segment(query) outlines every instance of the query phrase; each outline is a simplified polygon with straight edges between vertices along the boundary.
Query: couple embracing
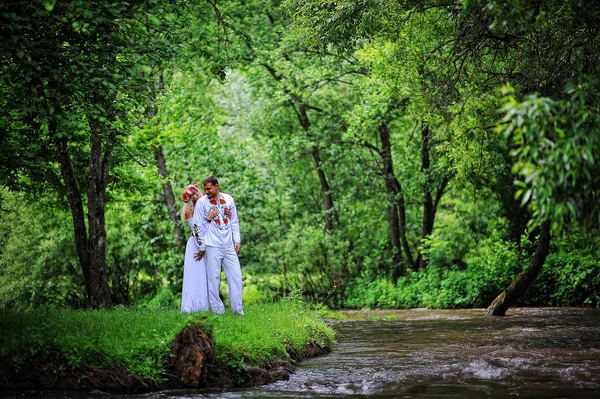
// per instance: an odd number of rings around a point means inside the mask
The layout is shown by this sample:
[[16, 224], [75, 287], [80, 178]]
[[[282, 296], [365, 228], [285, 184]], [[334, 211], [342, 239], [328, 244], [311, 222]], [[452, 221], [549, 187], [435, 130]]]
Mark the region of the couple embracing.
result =
[[230, 195], [220, 192], [217, 177], [209, 176], [201, 181], [205, 195], [201, 195], [198, 184], [194, 183], [188, 186], [183, 190], [182, 199], [184, 203], [182, 211], [182, 219], [190, 225], [192, 232], [186, 246], [182, 295], [181, 312], [211, 311], [220, 314], [224, 313], [225, 309], [219, 295], [221, 266], [224, 270], [228, 284], [231, 310], [240, 315], [244, 315], [242, 301], [242, 278], [241, 269], [238, 257], [241, 239], [239, 223], [234, 200]]

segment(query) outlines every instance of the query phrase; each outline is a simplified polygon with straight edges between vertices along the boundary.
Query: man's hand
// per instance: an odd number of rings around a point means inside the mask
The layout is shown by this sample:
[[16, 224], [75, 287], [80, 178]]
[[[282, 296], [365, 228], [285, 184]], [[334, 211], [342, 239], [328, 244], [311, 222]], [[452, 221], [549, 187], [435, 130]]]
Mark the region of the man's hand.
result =
[[241, 249], [241, 247], [240, 243], [236, 242], [234, 244], [234, 249], [237, 255], [238, 253], [239, 255], [239, 253]]
[[205, 253], [205, 250], [201, 250], [194, 254], [194, 257], [196, 261], [200, 261], [203, 257]]

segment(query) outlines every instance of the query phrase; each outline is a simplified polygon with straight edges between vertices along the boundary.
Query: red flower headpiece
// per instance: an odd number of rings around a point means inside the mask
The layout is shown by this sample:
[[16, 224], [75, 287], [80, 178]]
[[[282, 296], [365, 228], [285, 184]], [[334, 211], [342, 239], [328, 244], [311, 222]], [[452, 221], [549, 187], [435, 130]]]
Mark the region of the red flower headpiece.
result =
[[191, 199], [193, 195], [198, 193], [199, 191], [199, 186], [197, 183], [193, 183], [189, 185], [183, 190], [182, 196], [182, 200], [183, 202], [187, 202]]

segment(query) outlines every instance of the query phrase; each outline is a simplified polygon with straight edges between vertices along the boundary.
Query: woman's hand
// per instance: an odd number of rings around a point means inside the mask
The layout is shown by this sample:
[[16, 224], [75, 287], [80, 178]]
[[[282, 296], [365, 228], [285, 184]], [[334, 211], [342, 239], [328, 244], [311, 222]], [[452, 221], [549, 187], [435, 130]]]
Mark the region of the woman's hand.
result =
[[200, 261], [203, 257], [205, 253], [205, 251], [204, 250], [200, 250], [194, 254], [194, 257], [196, 261]]

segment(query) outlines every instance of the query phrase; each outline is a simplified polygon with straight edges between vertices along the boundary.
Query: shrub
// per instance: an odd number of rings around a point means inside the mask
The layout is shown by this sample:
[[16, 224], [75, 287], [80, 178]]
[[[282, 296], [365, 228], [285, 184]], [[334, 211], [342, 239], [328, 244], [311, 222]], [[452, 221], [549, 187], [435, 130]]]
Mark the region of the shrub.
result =
[[600, 263], [598, 256], [598, 247], [599, 241], [597, 237], [579, 232], [576, 232], [553, 242], [552, 251], [548, 256], [540, 274], [531, 288], [523, 298], [523, 304], [532, 305], [573, 306], [585, 305], [600, 306]]

